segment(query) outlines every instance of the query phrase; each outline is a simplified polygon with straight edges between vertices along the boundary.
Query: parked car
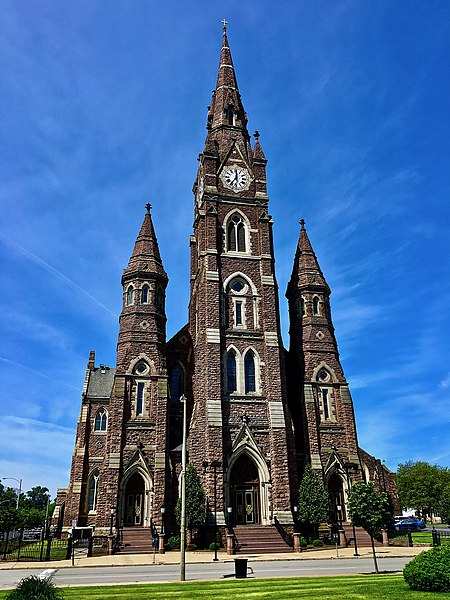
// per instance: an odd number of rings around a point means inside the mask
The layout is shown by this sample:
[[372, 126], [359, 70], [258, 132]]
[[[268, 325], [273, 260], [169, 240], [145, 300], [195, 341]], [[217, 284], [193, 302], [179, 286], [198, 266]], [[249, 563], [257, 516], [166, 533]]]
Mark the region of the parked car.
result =
[[416, 531], [420, 529], [424, 529], [426, 526], [422, 520], [412, 517], [409, 518], [406, 518], [394, 524], [394, 527], [400, 530], [412, 530]]

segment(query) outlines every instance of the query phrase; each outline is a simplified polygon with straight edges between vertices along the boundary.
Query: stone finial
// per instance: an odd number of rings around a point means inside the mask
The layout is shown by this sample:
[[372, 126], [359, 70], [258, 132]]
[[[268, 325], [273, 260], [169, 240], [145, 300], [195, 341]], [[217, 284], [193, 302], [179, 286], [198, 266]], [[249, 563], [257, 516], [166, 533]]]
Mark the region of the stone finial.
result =
[[152, 207], [150, 203], [147, 203], [145, 206], [147, 213], [148, 214], [150, 214], [150, 211]]
[[305, 221], [302, 217], [302, 219], [300, 219], [299, 224], [301, 225], [301, 229], [304, 230], [305, 228]]
[[253, 135], [253, 137], [257, 140], [259, 139], [260, 135], [259, 131], [256, 130]]

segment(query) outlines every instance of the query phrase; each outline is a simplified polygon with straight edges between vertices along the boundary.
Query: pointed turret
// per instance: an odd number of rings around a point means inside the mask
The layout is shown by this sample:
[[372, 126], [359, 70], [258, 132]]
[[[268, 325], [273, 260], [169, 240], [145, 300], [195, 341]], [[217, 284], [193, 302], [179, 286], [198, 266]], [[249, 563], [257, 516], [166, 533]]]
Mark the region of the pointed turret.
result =
[[305, 222], [302, 218], [300, 222], [301, 227], [294, 262], [291, 278], [288, 286], [287, 295], [295, 289], [310, 288], [308, 289], [320, 288], [324, 289], [329, 294], [330, 290], [320, 267], [316, 256], [311, 245], [305, 226]]
[[128, 369], [131, 363], [145, 347], [148, 356], [152, 357], [156, 365], [161, 368], [165, 368], [165, 360], [161, 352], [166, 340], [165, 294], [168, 278], [162, 263], [158, 243], [150, 213], [151, 205], [147, 204], [144, 219], [128, 264], [122, 275], [123, 297], [123, 307], [120, 317], [120, 327], [118, 344], [117, 367], [119, 371]]
[[164, 278], [167, 278], [160, 255], [158, 243], [151, 216], [151, 206], [148, 202], [146, 206], [146, 213], [131, 256], [127, 267], [124, 271], [122, 282], [126, 281], [129, 276], [133, 277], [138, 272], [150, 273], [157, 274]]

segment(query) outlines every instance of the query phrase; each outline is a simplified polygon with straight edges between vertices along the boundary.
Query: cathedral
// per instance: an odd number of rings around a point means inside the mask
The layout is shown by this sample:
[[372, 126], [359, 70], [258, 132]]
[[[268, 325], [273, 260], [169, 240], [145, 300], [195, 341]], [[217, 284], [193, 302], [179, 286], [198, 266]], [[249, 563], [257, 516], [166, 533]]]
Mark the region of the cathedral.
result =
[[148, 205], [122, 281], [123, 298], [115, 368], [96, 363], [95, 351], [91, 351], [87, 365], [68, 488], [59, 489], [54, 517], [64, 532], [74, 524], [95, 527], [95, 535], [106, 535], [123, 528], [142, 528], [175, 531], [174, 510], [179, 490], [184, 401], [187, 409], [188, 462], [196, 467], [208, 500], [209, 521], [222, 525], [230, 518], [236, 526], [280, 526], [289, 530], [294, 521], [299, 484], [305, 464], [309, 462], [329, 491], [335, 522], [347, 522], [346, 504], [349, 487], [358, 480], [369, 480], [396, 499], [392, 472], [359, 447], [351, 394], [340, 361], [330, 308], [330, 290], [313, 249], [303, 220], [286, 294], [289, 310], [289, 351], [284, 348], [281, 335], [279, 299], [273, 245], [273, 226], [266, 187], [266, 159], [256, 131], [252, 142], [224, 27], [217, 82], [207, 114], [207, 133], [194, 184], [194, 224], [190, 240], [190, 298], [188, 323], [167, 342], [165, 304], [168, 280]]

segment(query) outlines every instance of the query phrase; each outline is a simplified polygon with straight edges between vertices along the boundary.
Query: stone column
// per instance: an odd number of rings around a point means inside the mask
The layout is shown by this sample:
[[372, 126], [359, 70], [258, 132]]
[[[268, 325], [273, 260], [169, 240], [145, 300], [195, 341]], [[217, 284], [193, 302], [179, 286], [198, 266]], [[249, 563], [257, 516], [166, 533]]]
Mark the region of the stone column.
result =
[[159, 554], [165, 554], [165, 533], [160, 533], [159, 536], [159, 546], [158, 548]]
[[301, 541], [301, 533], [295, 533], [293, 534], [294, 542], [294, 552], [298, 552], [296, 553], [302, 552]]
[[226, 546], [228, 556], [229, 555], [233, 555], [235, 554], [234, 541], [234, 535], [229, 533], [227, 533]]

